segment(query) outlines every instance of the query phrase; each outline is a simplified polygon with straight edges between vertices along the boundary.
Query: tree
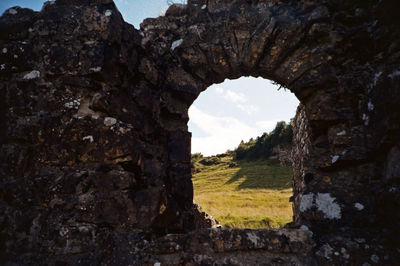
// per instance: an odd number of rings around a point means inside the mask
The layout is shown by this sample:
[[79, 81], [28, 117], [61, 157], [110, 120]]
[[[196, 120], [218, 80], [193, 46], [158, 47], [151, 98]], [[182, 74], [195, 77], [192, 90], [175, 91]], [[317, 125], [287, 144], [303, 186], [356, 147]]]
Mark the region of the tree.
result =
[[235, 159], [241, 159], [256, 160], [262, 158], [266, 158], [270, 156], [274, 148], [279, 145], [282, 146], [287, 146], [291, 145], [293, 136], [293, 128], [292, 123], [287, 124], [283, 121], [277, 123], [274, 129], [269, 133], [264, 133], [255, 140], [252, 138], [247, 142], [241, 141], [238, 147], [233, 151]]

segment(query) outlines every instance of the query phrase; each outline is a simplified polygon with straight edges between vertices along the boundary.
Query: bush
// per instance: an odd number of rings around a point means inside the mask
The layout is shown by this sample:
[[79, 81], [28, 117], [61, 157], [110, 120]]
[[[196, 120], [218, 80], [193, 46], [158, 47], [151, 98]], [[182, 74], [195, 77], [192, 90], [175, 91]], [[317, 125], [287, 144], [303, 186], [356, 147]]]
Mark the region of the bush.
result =
[[274, 130], [269, 133], [265, 133], [261, 136], [256, 138], [256, 140], [251, 139], [247, 142], [242, 141], [237, 148], [233, 151], [234, 155], [234, 159], [240, 160], [243, 159], [251, 160], [255, 160], [263, 158], [268, 158], [272, 154], [273, 148], [279, 145], [284, 146], [289, 146], [292, 144], [293, 132], [293, 128], [292, 123], [287, 124], [283, 121], [276, 123]]
[[220, 158], [214, 156], [212, 157], [207, 157], [199, 161], [199, 163], [207, 166], [219, 164], [221, 162]]
[[197, 161], [201, 159], [202, 157], [203, 159], [203, 157], [202, 153], [195, 153], [191, 155], [192, 162], [193, 160], [196, 161]]

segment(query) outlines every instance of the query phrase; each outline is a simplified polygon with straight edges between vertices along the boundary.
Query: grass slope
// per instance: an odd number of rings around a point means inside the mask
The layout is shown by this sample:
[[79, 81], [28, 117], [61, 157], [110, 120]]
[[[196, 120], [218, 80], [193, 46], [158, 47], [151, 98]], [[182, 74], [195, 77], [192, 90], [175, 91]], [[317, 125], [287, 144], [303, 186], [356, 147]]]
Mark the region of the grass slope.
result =
[[194, 164], [200, 172], [193, 174], [194, 194], [195, 202], [201, 206], [203, 210], [218, 220], [223, 227], [240, 228], [276, 228], [281, 227], [292, 220], [292, 207], [289, 199], [292, 194], [292, 188], [291, 181], [292, 171], [291, 167], [281, 167], [278, 162], [270, 160], [246, 161], [235, 161], [233, 164], [232, 157], [226, 157], [221, 158], [219, 163], [214, 165], [206, 166], [199, 163]]

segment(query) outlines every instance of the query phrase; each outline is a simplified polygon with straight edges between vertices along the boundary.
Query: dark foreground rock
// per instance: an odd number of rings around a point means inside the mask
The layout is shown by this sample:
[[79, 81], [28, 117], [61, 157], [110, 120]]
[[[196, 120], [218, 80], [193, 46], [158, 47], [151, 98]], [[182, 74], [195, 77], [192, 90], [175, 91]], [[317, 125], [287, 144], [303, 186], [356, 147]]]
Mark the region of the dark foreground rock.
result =
[[[258, 1], [192, 0], [189, 5], [172, 6], [164, 17], [144, 20], [139, 31], [125, 22], [111, 0], [59, 0], [45, 4], [41, 12], [15, 7], [7, 10], [0, 20], [0, 262], [9, 265], [83, 265], [103, 264], [114, 265], [171, 263], [202, 264], [233, 264], [368, 265], [379, 264], [396, 265], [400, 259], [399, 240], [400, 232], [400, 107], [400, 41], [398, 3], [392, 0], [344, 1], [339, 0], [305, 1], [262, 0]], [[188, 108], [201, 92], [213, 83], [249, 75], [274, 80], [294, 92], [301, 102], [295, 121], [293, 198], [294, 220], [292, 226], [301, 230], [256, 231], [211, 229], [196, 231], [213, 223], [203, 222], [193, 206], [193, 188], [191, 180], [190, 153], [191, 134], [187, 130]]]
[[297, 265], [308, 264], [312, 262], [310, 255], [313, 247], [313, 243], [304, 231], [298, 230], [288, 230], [284, 229], [276, 230], [225, 229], [203, 229], [194, 232], [182, 235], [178, 234], [172, 235], [168, 235], [153, 242], [148, 243], [141, 251], [145, 254], [143, 257], [143, 262], [152, 265], [158, 262], [162, 265], [178, 265], [180, 264], [189, 265], [272, 265], [276, 264]]

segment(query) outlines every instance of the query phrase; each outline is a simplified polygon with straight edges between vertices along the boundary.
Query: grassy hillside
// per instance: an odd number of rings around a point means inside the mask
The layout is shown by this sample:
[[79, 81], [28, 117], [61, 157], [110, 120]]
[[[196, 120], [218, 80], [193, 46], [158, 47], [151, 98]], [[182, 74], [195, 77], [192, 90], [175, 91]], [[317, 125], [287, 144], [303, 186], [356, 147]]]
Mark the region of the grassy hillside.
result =
[[293, 170], [289, 167], [281, 167], [277, 161], [268, 160], [246, 161], [233, 161], [231, 156], [221, 157], [204, 158], [209, 161], [208, 165], [201, 165], [199, 157], [194, 163], [197, 173], [193, 173], [194, 194], [195, 202], [201, 206], [203, 210], [218, 220], [224, 227], [243, 228], [275, 228], [280, 227], [292, 220], [292, 210], [289, 198], [292, 194], [291, 178]]

